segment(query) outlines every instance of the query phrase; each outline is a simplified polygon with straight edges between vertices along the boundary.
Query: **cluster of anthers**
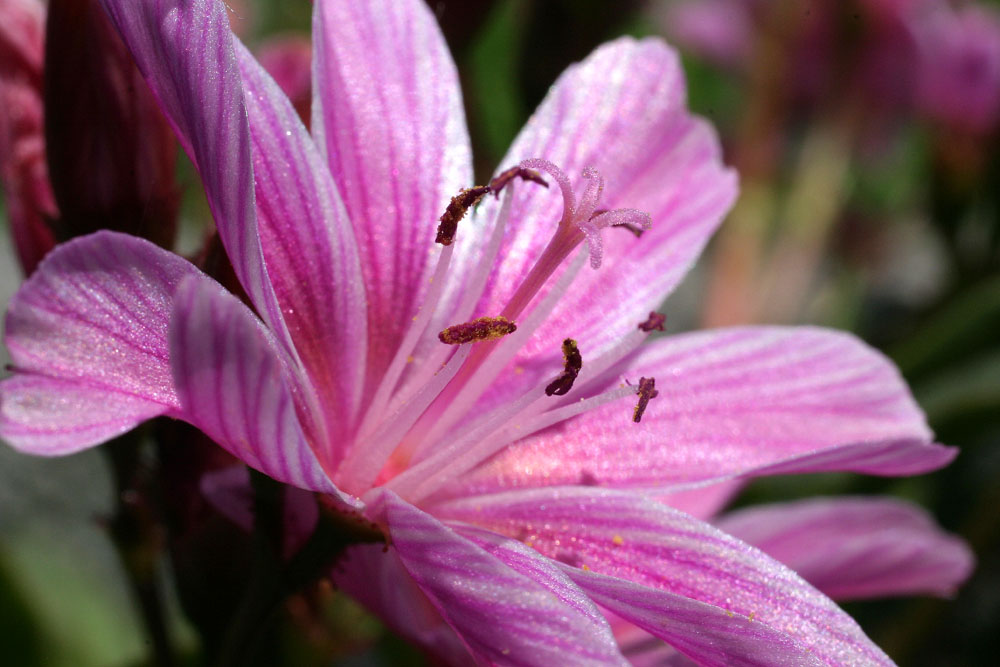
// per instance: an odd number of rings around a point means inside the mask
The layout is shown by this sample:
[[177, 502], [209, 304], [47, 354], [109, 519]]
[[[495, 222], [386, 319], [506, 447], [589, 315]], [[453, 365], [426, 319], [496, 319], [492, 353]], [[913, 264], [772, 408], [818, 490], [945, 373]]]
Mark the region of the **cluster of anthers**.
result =
[[[658, 395], [653, 378], [640, 378], [638, 387], [628, 383], [577, 401], [552, 404], [552, 398], [566, 395], [576, 383], [595, 379], [643, 342], [650, 332], [663, 331], [665, 316], [655, 312], [585, 368], [577, 342], [569, 337], [562, 342], [564, 371], [511, 401], [480, 415], [469, 415], [470, 409], [553, 310], [560, 297], [566, 293], [588, 255], [592, 269], [599, 269], [603, 258], [602, 228], [619, 226], [639, 236], [650, 227], [650, 215], [636, 209], [598, 209], [605, 181], [594, 167], [585, 169], [582, 176], [589, 181], [578, 203], [566, 173], [546, 159], [529, 159], [495, 177], [488, 185], [467, 188], [454, 196], [439, 221], [436, 240], [442, 247], [427, 295], [373, 396], [358, 429], [356, 440], [338, 470], [338, 481], [350, 491], [359, 492], [371, 484], [381, 484], [411, 498], [425, 495], [518, 439], [583, 412], [632, 394], [639, 396], [631, 419], [639, 423], [650, 400]], [[460, 220], [487, 195], [504, 196], [478, 269], [470, 277], [461, 303], [456, 307], [457, 319], [471, 316], [499, 250], [510, 214], [511, 194], [507, 186], [518, 179], [548, 188], [548, 184], [539, 172], [546, 172], [558, 183], [563, 199], [563, 215], [548, 245], [498, 315], [480, 317], [449, 326], [437, 333], [442, 345], [413, 366], [401, 387], [397, 386], [443, 294]], [[515, 322], [563, 262], [585, 239], [589, 252], [579, 252], [520, 323]]]

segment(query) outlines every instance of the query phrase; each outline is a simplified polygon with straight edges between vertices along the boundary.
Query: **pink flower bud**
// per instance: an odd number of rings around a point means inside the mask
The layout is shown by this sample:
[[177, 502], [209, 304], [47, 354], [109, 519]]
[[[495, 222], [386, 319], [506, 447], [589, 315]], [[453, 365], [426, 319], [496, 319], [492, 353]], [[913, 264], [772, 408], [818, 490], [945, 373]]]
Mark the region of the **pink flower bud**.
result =
[[46, 222], [57, 214], [48, 178], [45, 156], [41, 94], [44, 8], [37, 0], [11, 0], [0, 4], [0, 180], [15, 246], [22, 267], [27, 275], [54, 244], [54, 236]]
[[146, 238], [166, 247], [173, 245], [179, 196], [174, 176], [177, 148], [172, 132], [129, 54], [96, 0], [52, 0], [49, 7], [45, 69], [45, 121], [50, 175], [55, 196], [62, 214], [58, 230], [65, 239], [101, 229], [114, 229]]

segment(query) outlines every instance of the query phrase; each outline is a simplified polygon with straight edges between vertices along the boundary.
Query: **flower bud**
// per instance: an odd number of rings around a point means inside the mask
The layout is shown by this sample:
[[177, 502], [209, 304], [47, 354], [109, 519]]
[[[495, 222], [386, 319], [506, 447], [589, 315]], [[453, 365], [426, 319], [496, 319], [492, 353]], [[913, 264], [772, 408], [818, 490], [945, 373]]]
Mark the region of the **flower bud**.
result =
[[51, 0], [47, 25], [45, 72], [45, 127], [51, 181], [61, 215], [57, 231], [64, 239], [103, 229], [112, 229], [143, 237], [165, 247], [171, 247], [175, 236], [179, 194], [175, 181], [176, 145], [172, 131], [122, 41], [95, 0]]
[[25, 273], [30, 274], [40, 260], [54, 244], [54, 236], [47, 222], [57, 214], [48, 178], [43, 131], [43, 109], [41, 100], [44, 8], [37, 0], [10, 0], [0, 4], [0, 179], [8, 218], [18, 258]]

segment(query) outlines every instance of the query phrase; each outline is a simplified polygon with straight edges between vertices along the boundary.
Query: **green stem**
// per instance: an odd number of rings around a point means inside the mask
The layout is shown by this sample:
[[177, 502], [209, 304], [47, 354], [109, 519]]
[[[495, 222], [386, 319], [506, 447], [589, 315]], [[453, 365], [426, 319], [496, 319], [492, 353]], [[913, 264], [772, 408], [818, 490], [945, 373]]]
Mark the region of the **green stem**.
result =
[[158, 572], [158, 565], [162, 544], [162, 529], [154, 509], [153, 475], [144, 465], [140, 457], [141, 433], [133, 431], [118, 438], [101, 449], [107, 453], [113, 474], [116, 503], [114, 513], [109, 522], [109, 535], [117, 552], [128, 582], [137, 600], [143, 625], [151, 644], [152, 660], [155, 667], [171, 667], [175, 664], [172, 646], [164, 613], [163, 598]]

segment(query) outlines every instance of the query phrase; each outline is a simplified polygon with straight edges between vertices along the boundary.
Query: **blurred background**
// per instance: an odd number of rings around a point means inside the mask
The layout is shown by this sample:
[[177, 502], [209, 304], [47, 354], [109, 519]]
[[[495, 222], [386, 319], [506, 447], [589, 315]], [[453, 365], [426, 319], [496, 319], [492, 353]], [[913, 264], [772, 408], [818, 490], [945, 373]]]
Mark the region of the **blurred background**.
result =
[[[962, 448], [958, 460], [940, 472], [915, 478], [888, 479], [836, 474], [754, 481], [736, 499], [735, 506], [834, 494], [888, 494], [917, 502], [971, 545], [979, 560], [977, 571], [953, 599], [913, 598], [848, 603], [844, 606], [900, 665], [993, 665], [1000, 646], [1000, 3], [913, 0], [430, 0], [460, 68], [479, 181], [485, 182], [522, 124], [560, 72], [604, 41], [624, 35], [665, 37], [683, 56], [691, 109], [711, 120], [722, 136], [727, 161], [740, 171], [742, 197], [694, 271], [664, 307], [672, 331], [742, 323], [807, 323], [851, 330], [899, 364], [941, 442]], [[145, 639], [142, 610], [151, 598], [133, 585], [136, 559], [147, 569], [179, 664], [199, 664], [199, 619], [191, 616], [190, 579], [183, 574], [185, 548], [166, 527], [140, 519], [160, 509], [129, 506], [115, 459], [94, 451], [54, 461], [24, 457], [3, 446], [0, 450], [0, 624], [5, 664], [95, 667], [156, 664], [156, 640]], [[292, 598], [263, 650], [290, 665], [421, 664], [424, 658], [335, 591], [323, 587]], [[309, 0], [229, 0], [232, 24], [305, 111], [308, 107]], [[201, 246], [209, 217], [193, 170], [170, 143], [166, 187], [139, 198], [164, 197], [180, 209], [177, 248], [191, 254]], [[23, 277], [9, 233], [0, 246], [0, 300], [4, 305]], [[169, 545], [171, 556], [122, 550], [122, 507], [139, 522], [142, 544]], [[239, 545], [244, 536], [201, 508], [186, 508], [211, 525], [220, 544]], [[140, 457], [131, 470], [147, 471], [157, 464]], [[219, 562], [219, 580], [240, 578]]]

